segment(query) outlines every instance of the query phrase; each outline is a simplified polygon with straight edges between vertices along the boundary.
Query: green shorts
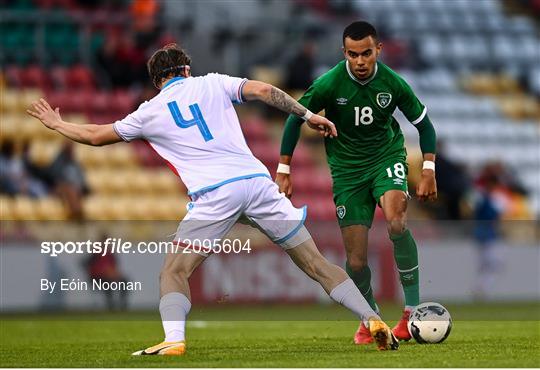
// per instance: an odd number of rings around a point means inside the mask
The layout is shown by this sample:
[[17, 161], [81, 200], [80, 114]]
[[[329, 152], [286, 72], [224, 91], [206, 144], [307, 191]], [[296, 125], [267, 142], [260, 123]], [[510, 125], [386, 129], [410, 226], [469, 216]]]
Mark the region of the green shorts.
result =
[[336, 207], [336, 213], [340, 227], [359, 224], [371, 227], [373, 220], [375, 208], [379, 202], [382, 195], [389, 190], [400, 190], [408, 194], [407, 178], [408, 168], [406, 161], [398, 159], [387, 162], [385, 166], [378, 170], [373, 172], [373, 176], [366, 181], [355, 185], [340, 186], [340, 183], [334, 179], [334, 200]]

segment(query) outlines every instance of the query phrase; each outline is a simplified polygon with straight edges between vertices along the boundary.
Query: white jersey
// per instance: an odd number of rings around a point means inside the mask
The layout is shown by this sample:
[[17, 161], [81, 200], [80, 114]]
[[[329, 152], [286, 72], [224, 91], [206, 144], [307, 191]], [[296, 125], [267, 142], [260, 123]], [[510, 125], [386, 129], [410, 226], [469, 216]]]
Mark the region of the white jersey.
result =
[[259, 160], [255, 158], [246, 143], [233, 104], [242, 102], [241, 90], [247, 80], [214, 73], [205, 76], [171, 79], [163, 88], [160, 93], [149, 101], [145, 102], [135, 111], [122, 120], [115, 122], [112, 127], [123, 140], [145, 139], [159, 155], [167, 161], [175, 173], [179, 175], [188, 189], [190, 195], [203, 192], [237, 180], [261, 176], [270, 177], [268, 170]]

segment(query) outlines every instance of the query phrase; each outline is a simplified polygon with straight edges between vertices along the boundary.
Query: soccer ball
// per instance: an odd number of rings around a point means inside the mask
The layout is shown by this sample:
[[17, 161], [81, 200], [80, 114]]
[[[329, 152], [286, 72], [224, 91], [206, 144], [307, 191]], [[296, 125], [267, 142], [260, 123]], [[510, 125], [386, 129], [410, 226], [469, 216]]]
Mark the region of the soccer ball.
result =
[[447, 309], [438, 303], [432, 302], [427, 302], [419, 305], [411, 312], [408, 323], [408, 330], [412, 337], [420, 344], [433, 343], [441, 343], [449, 336], [452, 326], [452, 322], [451, 317]]

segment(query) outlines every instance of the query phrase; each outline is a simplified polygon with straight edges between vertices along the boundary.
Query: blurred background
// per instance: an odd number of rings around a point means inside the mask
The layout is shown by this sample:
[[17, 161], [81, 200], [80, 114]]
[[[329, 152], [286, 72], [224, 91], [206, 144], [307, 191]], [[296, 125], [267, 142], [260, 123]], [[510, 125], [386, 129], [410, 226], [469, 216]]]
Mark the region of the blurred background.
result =
[[[66, 121], [103, 124], [119, 120], [157, 93], [148, 80], [145, 63], [154, 50], [170, 42], [178, 42], [192, 57], [192, 75], [218, 72], [270, 82], [299, 97], [312, 81], [341, 60], [342, 31], [351, 21], [368, 20], [377, 28], [383, 45], [382, 60], [406, 79], [427, 108], [438, 135], [437, 176], [440, 200], [433, 204], [409, 203], [409, 220], [420, 249], [423, 300], [465, 302], [481, 300], [540, 301], [540, 257], [538, 216], [540, 212], [540, 0], [258, 0], [246, 1], [210, 0], [0, 0], [1, 132], [0, 167], [2, 310], [61, 308], [147, 308], [157, 303], [157, 278], [163, 255], [119, 255], [98, 259], [85, 255], [50, 257], [39, 254], [39, 243], [46, 240], [100, 240], [107, 237], [122, 237], [126, 240], [164, 240], [173, 233], [186, 211], [186, 187], [143, 141], [98, 148], [69, 143], [24, 113], [31, 102], [43, 96], [60, 109]], [[251, 239], [254, 252], [237, 256], [213, 256], [192, 279], [195, 303], [242, 302], [326, 301], [320, 289], [297, 271], [288, 258], [257, 232], [238, 228], [232, 235]], [[343, 266], [345, 262], [322, 140], [305, 130], [293, 158], [294, 205], [309, 205], [308, 222], [325, 256]], [[274, 173], [278, 162], [280, 137], [286, 115], [258, 104], [251, 103], [236, 107], [251, 151]], [[90, 294], [47, 295], [39, 290], [39, 280], [45, 276], [81, 279], [102, 276], [112, 280], [137, 279], [146, 281], [145, 289], [113, 302]], [[369, 240], [374, 287], [380, 299], [398, 303], [401, 292], [380, 209]], [[396, 110], [407, 141], [410, 190], [420, 178], [421, 159], [416, 129]]]

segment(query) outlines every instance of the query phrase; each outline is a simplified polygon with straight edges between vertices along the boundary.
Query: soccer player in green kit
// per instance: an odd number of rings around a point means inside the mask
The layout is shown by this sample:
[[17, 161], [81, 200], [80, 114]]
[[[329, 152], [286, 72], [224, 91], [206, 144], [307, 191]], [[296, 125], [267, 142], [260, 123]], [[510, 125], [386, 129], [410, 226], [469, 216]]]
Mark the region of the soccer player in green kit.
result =
[[[405, 308], [402, 318], [393, 330], [395, 336], [403, 341], [411, 339], [406, 325], [411, 311], [419, 302], [419, 273], [417, 247], [411, 233], [406, 227], [406, 214], [408, 198], [406, 152], [403, 135], [397, 121], [392, 115], [396, 108], [400, 109], [406, 117], [419, 130], [420, 144], [424, 161], [422, 175], [416, 193], [420, 200], [435, 200], [437, 195], [435, 175], [435, 154], [436, 136], [433, 126], [426, 113], [427, 109], [417, 98], [407, 83], [385, 64], [377, 61], [382, 45], [378, 40], [376, 30], [368, 22], [355, 22], [345, 28], [343, 35], [343, 50], [345, 59], [315, 81], [299, 101], [305, 107], [316, 113], [325, 110], [326, 117], [336, 124], [338, 136], [334, 138], [325, 137], [326, 154], [333, 180], [333, 190], [337, 216], [344, 242], [347, 257], [346, 270], [374, 310], [378, 311], [371, 287], [371, 271], [367, 263], [368, 231], [372, 224], [375, 208], [378, 204], [382, 208], [387, 224], [389, 236], [394, 246], [394, 255], [405, 297]], [[289, 198], [292, 194], [292, 182], [290, 174], [290, 165], [294, 149], [299, 138], [302, 119], [290, 115], [287, 121], [282, 140], [281, 153], [276, 179], [281, 191]], [[365, 344], [373, 342], [365, 323], [361, 323], [354, 337], [355, 344]]]

